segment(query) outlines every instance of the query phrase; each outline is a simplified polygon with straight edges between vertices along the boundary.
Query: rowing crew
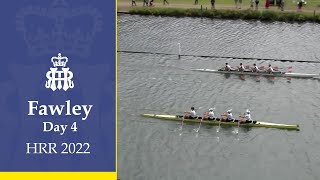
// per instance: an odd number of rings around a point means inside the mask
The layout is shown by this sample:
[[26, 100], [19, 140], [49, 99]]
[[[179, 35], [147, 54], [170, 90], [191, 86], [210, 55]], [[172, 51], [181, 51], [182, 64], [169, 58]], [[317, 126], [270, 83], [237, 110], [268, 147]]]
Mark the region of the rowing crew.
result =
[[[207, 120], [211, 121], [216, 120], [216, 118], [214, 112], [214, 108], [210, 108], [209, 111], [204, 113], [202, 118], [203, 120]], [[232, 109], [230, 109], [226, 111], [228, 112], [222, 114], [220, 119], [222, 120], [220, 121], [235, 121], [235, 117], [234, 119], [232, 112]], [[185, 113], [184, 118], [189, 119], [198, 119], [196, 112], [194, 107], [191, 107], [191, 110], [186, 112]], [[240, 122], [252, 121], [250, 111], [249, 112], [248, 108], [244, 114], [245, 115], [240, 115]]]
[[[253, 67], [252, 67], [248, 69], [252, 71], [250, 72], [266, 72], [272, 74], [274, 72], [275, 72], [270, 63], [267, 70], [263, 70], [259, 68], [256, 64], [253, 64]], [[246, 69], [242, 63], [241, 62], [239, 67], [236, 68], [238, 69], [233, 69], [227, 62], [225, 66], [223, 69], [225, 71], [242, 71], [240, 72], [246, 71]]]

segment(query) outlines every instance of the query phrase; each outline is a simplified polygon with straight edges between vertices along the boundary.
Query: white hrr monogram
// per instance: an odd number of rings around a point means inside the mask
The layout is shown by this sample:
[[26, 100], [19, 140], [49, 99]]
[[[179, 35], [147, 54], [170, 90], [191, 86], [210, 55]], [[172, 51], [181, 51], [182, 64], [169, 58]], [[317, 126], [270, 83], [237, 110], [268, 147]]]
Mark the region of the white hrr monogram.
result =
[[[64, 91], [66, 91], [70, 88], [74, 88], [74, 84], [72, 80], [71, 80], [73, 77], [73, 73], [68, 70], [70, 69], [65, 67], [67, 62], [68, 62], [68, 58], [66, 57], [62, 57], [60, 52], [58, 55], [58, 57], [53, 57], [51, 58], [51, 62], [52, 62], [54, 67], [49, 69], [51, 70], [46, 73], [46, 77], [49, 79], [46, 82], [45, 86], [46, 88], [50, 88], [54, 91], [57, 89], [59, 89], [59, 91], [62, 87]], [[62, 70], [58, 70], [58, 67], [62, 67]], [[62, 85], [62, 80], [63, 82], [63, 88]], [[57, 81], [57, 85], [56, 83]]]

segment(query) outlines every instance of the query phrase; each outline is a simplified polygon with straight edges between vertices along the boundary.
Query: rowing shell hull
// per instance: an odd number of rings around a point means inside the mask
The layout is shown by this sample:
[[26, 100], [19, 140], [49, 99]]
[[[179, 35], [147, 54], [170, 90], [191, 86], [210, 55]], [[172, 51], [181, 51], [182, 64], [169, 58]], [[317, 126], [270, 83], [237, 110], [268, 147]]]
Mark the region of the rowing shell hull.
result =
[[275, 73], [271, 74], [267, 73], [246, 72], [236, 71], [222, 71], [210, 69], [190, 69], [193, 71], [208, 72], [215, 73], [232, 74], [247, 75], [251, 75], [258, 76], [256, 75], [265, 76], [280, 77], [284, 77], [301, 78], [311, 78], [320, 77], [320, 74], [316, 74], [300, 73]]
[[[274, 128], [292, 130], [299, 130], [299, 125], [295, 125], [281, 124], [264, 122], [256, 121], [257, 122], [253, 124], [249, 123], [240, 124], [240, 126], [249, 127], [257, 127]], [[180, 116], [178, 117], [174, 115], [166, 115], [148, 114], [142, 114], [142, 116], [150, 118], [154, 118], [164, 120], [177, 121], [181, 121], [183, 120]], [[219, 121], [213, 121], [203, 120], [202, 123], [216, 126], [219, 125]], [[221, 121], [221, 125], [235, 126], [239, 126], [237, 122], [227, 122]], [[184, 119], [184, 121], [185, 122], [194, 123], [198, 123], [201, 121], [198, 119]]]

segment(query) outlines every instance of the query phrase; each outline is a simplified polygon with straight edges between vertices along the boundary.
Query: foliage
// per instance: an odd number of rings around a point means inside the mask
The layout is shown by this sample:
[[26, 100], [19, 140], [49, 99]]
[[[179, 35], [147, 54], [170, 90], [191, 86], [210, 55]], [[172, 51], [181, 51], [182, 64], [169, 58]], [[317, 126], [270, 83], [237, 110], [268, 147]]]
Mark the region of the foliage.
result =
[[138, 8], [133, 8], [129, 10], [129, 13], [132, 14], [147, 15], [162, 16], [185, 17], [183, 16], [192, 17], [204, 17], [211, 18], [234, 19], [258, 20], [265, 21], [272, 21], [295, 22], [316, 22], [320, 23], [320, 16], [319, 14], [296, 12], [281, 12], [269, 10], [260, 11], [252, 10], [227, 10], [223, 9], [219, 10], [210, 10], [195, 8], [190, 9], [174, 8], [166, 8], [144, 7], [140, 7]]

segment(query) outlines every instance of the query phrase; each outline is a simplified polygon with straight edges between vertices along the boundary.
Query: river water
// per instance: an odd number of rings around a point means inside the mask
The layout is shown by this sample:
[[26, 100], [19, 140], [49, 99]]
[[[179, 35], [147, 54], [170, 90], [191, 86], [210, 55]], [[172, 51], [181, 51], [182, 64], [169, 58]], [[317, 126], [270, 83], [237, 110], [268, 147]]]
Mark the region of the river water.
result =
[[[189, 68], [207, 68], [216, 69], [222, 67], [226, 61], [232, 66], [236, 66], [241, 62], [248, 66], [256, 62], [258, 66], [266, 66], [270, 63], [286, 70], [305, 73], [319, 73], [320, 63], [285, 62], [264, 60], [255, 60], [254, 58], [308, 60], [316, 62], [320, 61], [320, 25], [309, 23], [301, 24], [275, 23], [264, 23], [256, 21], [226, 20], [191, 18], [156, 17], [148, 16], [137, 16], [118, 14], [118, 90], [118, 178], [122, 180], [227, 180], [268, 180], [273, 179], [308, 180], [320, 179], [320, 81], [312, 79], [300, 79], [270, 78], [245, 76], [243, 81], [239, 76], [190, 71]], [[146, 118], [139, 116], [144, 113], [171, 114], [181, 114], [194, 105], [200, 115], [211, 107], [216, 107], [215, 113], [220, 114], [231, 108], [236, 116], [250, 108], [253, 120], [300, 125], [300, 131], [291, 131], [267, 128], [240, 129], [238, 134], [234, 133], [235, 127], [223, 128], [217, 133], [217, 126], [202, 125], [197, 134], [194, 130], [199, 124], [187, 124], [179, 131], [180, 123]], [[120, 51], [137, 51], [178, 54], [177, 42], [181, 44], [182, 54], [191, 54], [196, 56], [183, 56], [179, 60], [177, 55], [134, 53]], [[205, 58], [196, 55], [205, 55], [253, 58], [249, 59], [223, 58]]]

